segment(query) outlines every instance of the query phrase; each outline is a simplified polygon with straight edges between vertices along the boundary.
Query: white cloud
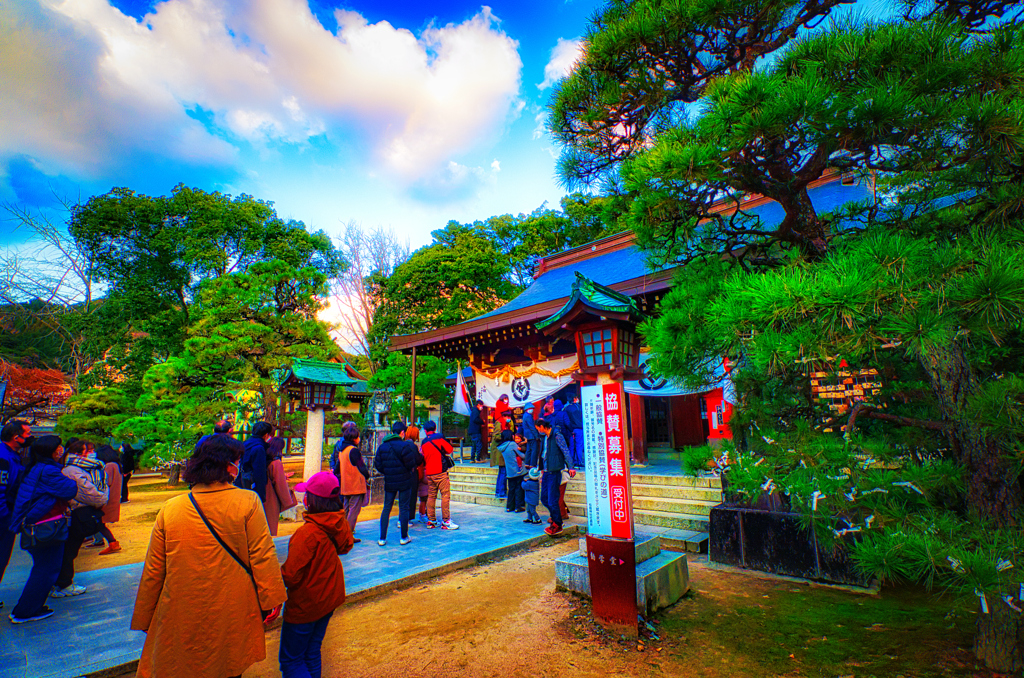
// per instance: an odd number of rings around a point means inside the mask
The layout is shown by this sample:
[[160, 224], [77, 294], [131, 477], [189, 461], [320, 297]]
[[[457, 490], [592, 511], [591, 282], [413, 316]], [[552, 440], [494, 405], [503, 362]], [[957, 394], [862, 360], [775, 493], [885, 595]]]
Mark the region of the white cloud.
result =
[[541, 90], [549, 88], [559, 80], [568, 75], [577, 62], [583, 56], [583, 43], [581, 39], [569, 39], [559, 38], [556, 45], [552, 50], [550, 58], [544, 69], [544, 80], [536, 86]]
[[494, 159], [496, 160], [493, 160], [490, 166], [493, 171], [496, 172], [500, 172], [501, 170], [500, 163], [498, 159]]
[[306, 0], [166, 0], [140, 23], [101, 0], [40, 0], [41, 8], [0, 0], [0, 158], [18, 153], [56, 162], [77, 174], [109, 169], [132, 152], [152, 152], [190, 163], [231, 165], [236, 162], [236, 145], [244, 141], [260, 146], [281, 143], [299, 144], [324, 132], [336, 143], [363, 145], [386, 171], [412, 183], [500, 132], [503, 123], [518, 111], [521, 64], [517, 43], [499, 30], [489, 7], [463, 23], [429, 27], [419, 36], [383, 21], [372, 25], [355, 12], [337, 10], [338, 33], [331, 33], [313, 16]]

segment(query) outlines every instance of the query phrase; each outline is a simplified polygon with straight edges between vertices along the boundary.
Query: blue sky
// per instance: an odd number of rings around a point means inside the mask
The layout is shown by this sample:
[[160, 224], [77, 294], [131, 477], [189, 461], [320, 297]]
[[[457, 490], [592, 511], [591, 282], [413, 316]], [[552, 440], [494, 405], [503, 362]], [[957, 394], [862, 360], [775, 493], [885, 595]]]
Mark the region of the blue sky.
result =
[[[326, 2], [322, 0], [170, 0], [160, 3], [126, 0], [0, 0], [0, 201], [30, 209], [51, 210], [58, 206], [54, 195], [75, 202], [122, 185], [152, 195], [168, 194], [177, 183], [274, 201], [280, 215], [335, 234], [349, 221], [391, 227], [417, 247], [450, 219], [470, 221], [498, 214], [532, 211], [546, 201], [555, 207], [563, 192], [554, 175], [555, 147], [541, 128], [551, 82], [569, 66], [588, 17], [602, 4], [596, 0], [525, 0], [489, 2]], [[7, 221], [0, 222], [0, 245], [18, 243], [25, 235]]]

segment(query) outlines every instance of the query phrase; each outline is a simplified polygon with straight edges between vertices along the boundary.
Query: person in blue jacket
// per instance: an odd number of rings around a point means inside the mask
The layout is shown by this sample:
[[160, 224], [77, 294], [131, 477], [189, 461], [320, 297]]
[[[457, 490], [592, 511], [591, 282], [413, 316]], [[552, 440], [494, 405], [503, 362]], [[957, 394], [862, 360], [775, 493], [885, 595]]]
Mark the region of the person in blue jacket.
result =
[[569, 433], [571, 437], [567, 436], [565, 441], [569, 444], [573, 459], [573, 463], [576, 468], [582, 468], [584, 464], [583, 420], [579, 396], [573, 395], [570, 402], [563, 409], [563, 413], [569, 423], [570, 429]]
[[[30, 463], [20, 484], [11, 517], [11, 527], [18, 530], [27, 525], [37, 525], [66, 516], [69, 502], [78, 494], [78, 483], [64, 474], [60, 465], [65, 452], [58, 436], [46, 435], [33, 442], [30, 451]], [[33, 565], [19, 600], [9, 616], [11, 622], [16, 624], [44, 619], [55, 612], [45, 605], [47, 597], [57, 580], [63, 561], [65, 542], [59, 539], [27, 550], [33, 558]]]
[[260, 498], [261, 502], [266, 503], [267, 471], [267, 448], [273, 433], [273, 427], [269, 422], [259, 421], [252, 426], [251, 436], [244, 442], [244, 453], [242, 458], [240, 471], [235, 484], [243, 489], [255, 491]]
[[[15, 502], [19, 478], [24, 469], [22, 451], [31, 444], [31, 429], [28, 423], [15, 419], [7, 422], [0, 431], [0, 581], [1, 583], [12, 553], [16, 535], [10, 529], [10, 517]], [[0, 600], [0, 610], [4, 607]]]

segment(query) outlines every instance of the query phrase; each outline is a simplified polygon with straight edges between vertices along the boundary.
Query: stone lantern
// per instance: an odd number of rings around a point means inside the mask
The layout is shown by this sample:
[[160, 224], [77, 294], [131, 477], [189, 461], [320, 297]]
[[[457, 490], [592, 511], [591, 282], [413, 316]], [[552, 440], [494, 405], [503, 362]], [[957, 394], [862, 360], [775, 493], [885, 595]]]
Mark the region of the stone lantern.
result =
[[307, 479], [317, 472], [321, 470], [324, 438], [325, 411], [334, 409], [336, 391], [338, 386], [350, 386], [357, 382], [350, 375], [346, 365], [313, 360], [295, 359], [282, 380], [281, 389], [289, 391], [291, 397], [300, 401], [298, 409], [307, 412], [304, 452], [304, 470], [303, 477]]

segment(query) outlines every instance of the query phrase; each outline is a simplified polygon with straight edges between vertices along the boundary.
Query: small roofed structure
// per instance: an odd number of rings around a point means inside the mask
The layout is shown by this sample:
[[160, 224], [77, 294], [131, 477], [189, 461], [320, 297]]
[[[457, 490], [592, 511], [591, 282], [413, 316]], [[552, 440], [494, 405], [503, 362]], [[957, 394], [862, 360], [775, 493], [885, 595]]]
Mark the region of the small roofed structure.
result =
[[338, 387], [343, 387], [346, 400], [363, 399], [369, 397], [365, 379], [347, 362], [337, 363], [297, 358], [282, 376], [280, 390], [288, 393], [290, 399], [299, 402], [298, 410], [307, 412], [307, 424], [304, 442], [304, 479], [321, 470], [324, 437], [325, 410], [334, 410]]
[[572, 292], [566, 303], [552, 315], [536, 323], [536, 328], [551, 338], [573, 340], [576, 346], [579, 370], [572, 376], [583, 383], [596, 373], [609, 371], [616, 380], [638, 375], [639, 345], [635, 327], [646, 318], [639, 310], [635, 300], [608, 287], [592, 281], [577, 270], [576, 279], [572, 286]]

